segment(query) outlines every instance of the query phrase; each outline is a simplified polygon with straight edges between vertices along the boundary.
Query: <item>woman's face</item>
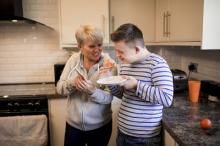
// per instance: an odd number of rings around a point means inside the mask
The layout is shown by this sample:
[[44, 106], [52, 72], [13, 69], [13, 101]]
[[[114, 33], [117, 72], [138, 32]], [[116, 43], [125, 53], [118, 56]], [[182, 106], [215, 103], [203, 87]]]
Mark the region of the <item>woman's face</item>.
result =
[[102, 43], [94, 42], [89, 40], [85, 42], [83, 46], [82, 44], [81, 51], [83, 55], [85, 60], [86, 59], [87, 60], [95, 63], [98, 62], [101, 56], [101, 53], [103, 49], [102, 47]]

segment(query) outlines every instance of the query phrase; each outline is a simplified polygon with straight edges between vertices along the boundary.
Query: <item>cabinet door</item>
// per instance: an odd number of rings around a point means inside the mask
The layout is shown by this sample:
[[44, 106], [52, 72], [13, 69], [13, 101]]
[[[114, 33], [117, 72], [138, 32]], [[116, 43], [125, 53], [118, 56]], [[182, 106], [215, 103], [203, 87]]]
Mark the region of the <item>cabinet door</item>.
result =
[[121, 25], [125, 23], [132, 23], [138, 26], [142, 31], [144, 36], [145, 42], [146, 43], [155, 41], [155, 0], [110, 0], [110, 16], [111, 14], [110, 28], [111, 32], [116, 29]]
[[169, 40], [169, 38], [167, 34], [167, 28], [168, 24], [167, 20], [168, 4], [169, 3], [168, 0], [156, 0], [156, 42], [165, 42]]
[[170, 16], [168, 16], [168, 23], [170, 30], [169, 29], [170, 35], [170, 41], [189, 41], [187, 42], [194, 41], [198, 41], [198, 42], [202, 40], [202, 27], [203, 7], [203, 0], [170, 0], [170, 5], [169, 9]]
[[176, 142], [175, 144], [175, 141], [171, 136], [165, 129], [164, 132], [164, 142], [165, 144], [163, 145], [168, 146], [175, 146]]
[[49, 113], [50, 135], [51, 145], [54, 146], [63, 146], [64, 144], [65, 127], [66, 123], [66, 109], [67, 99], [63, 97], [56, 97], [58, 98], [53, 98], [49, 99], [48, 103], [49, 105]]
[[76, 44], [75, 33], [76, 29], [78, 29], [80, 25], [90, 24], [95, 26], [103, 30], [105, 38], [104, 39], [104, 43], [108, 43], [109, 41], [109, 19], [108, 15], [109, 10], [108, 5], [108, 0], [92, 0], [94, 1], [86, 0], [60, 0], [60, 11], [61, 17], [60, 15], [61, 23], [61, 44], [63, 45], [67, 45], [69, 44], [74, 45]]
[[220, 49], [220, 36], [219, 38], [220, 30], [220, 16], [219, 12], [220, 8], [220, 1], [218, 0], [205, 0], [204, 3], [204, 12], [203, 29], [203, 34], [202, 49]]
[[201, 41], [202, 33], [202, 27], [203, 5], [203, 0], [156, 0], [156, 41], [159, 42], [197, 42]]
[[113, 111], [112, 116], [112, 133], [109, 141], [108, 146], [116, 146], [117, 129], [117, 119], [119, 110], [121, 103], [121, 99], [119, 99], [116, 97], [114, 97], [111, 104], [112, 105], [111, 109], [112, 107], [112, 113]]

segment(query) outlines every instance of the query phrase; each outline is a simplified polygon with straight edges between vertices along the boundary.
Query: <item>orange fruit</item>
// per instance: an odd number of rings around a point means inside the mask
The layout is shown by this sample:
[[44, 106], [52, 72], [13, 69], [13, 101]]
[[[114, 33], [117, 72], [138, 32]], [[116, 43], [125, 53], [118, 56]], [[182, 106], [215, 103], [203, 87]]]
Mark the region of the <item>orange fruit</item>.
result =
[[205, 118], [201, 120], [200, 121], [200, 127], [203, 129], [210, 129], [212, 127], [212, 123], [210, 119], [206, 118]]

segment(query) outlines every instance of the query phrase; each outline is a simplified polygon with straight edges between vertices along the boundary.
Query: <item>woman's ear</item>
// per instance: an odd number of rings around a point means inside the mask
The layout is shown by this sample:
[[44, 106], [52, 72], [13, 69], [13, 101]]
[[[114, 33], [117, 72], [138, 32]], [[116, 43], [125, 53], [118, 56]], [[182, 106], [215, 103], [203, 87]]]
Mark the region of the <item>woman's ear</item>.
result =
[[78, 43], [77, 47], [80, 49], [81, 49], [81, 47]]
[[82, 45], [78, 45], [79, 50], [83, 53], [83, 49]]

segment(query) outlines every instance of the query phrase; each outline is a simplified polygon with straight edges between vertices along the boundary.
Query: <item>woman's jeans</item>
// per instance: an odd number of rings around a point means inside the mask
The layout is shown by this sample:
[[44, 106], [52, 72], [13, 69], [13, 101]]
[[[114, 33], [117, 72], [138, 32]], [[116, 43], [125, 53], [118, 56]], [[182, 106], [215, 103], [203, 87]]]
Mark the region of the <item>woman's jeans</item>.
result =
[[65, 140], [64, 146], [85, 146], [87, 143], [87, 146], [107, 146], [110, 139], [111, 134], [112, 130], [112, 121], [111, 121], [102, 127], [94, 130], [88, 131], [82, 131], [71, 126], [67, 123], [66, 122]]
[[124, 134], [118, 130], [117, 141], [116, 139], [117, 146], [159, 146], [163, 145], [161, 143], [161, 135], [156, 136], [154, 137], [148, 138], [134, 137], [127, 135]]

